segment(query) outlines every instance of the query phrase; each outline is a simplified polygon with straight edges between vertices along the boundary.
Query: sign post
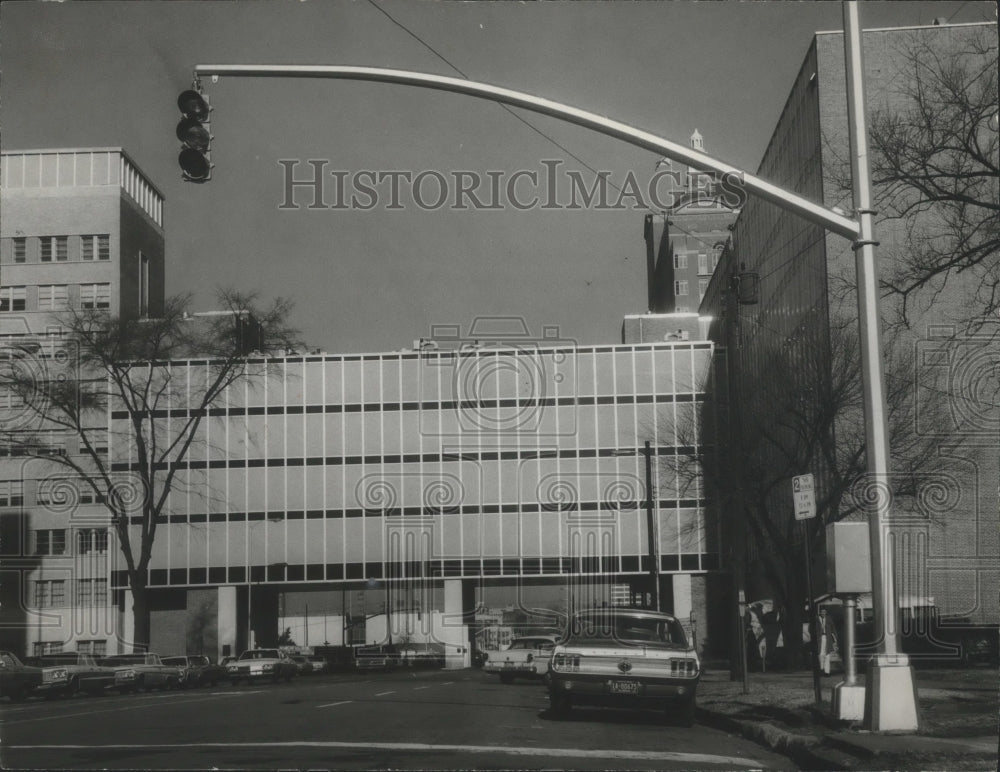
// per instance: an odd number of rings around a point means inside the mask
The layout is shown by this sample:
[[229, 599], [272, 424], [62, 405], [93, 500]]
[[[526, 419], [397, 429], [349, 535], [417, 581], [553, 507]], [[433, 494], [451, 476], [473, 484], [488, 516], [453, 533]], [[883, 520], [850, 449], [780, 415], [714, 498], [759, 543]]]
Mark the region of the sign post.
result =
[[[810, 540], [812, 529], [809, 524], [805, 522], [804, 544], [809, 628], [811, 640], [811, 656], [813, 676], [814, 700], [817, 706], [821, 705], [822, 697], [820, 678], [819, 648], [819, 635], [823, 634], [818, 625], [812, 583], [811, 547]], [[817, 513], [815, 500], [814, 475], [809, 473], [793, 477], [792, 482], [793, 503], [796, 521], [809, 521], [815, 518]]]

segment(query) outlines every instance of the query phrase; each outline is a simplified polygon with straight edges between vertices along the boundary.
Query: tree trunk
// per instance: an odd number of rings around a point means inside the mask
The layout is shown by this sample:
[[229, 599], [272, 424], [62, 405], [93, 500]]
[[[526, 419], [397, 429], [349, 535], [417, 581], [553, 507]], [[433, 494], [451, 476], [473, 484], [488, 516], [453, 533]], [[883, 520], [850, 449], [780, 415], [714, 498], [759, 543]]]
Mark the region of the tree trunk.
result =
[[145, 585], [134, 581], [131, 585], [133, 601], [133, 651], [147, 651], [150, 643], [150, 615], [148, 591]]

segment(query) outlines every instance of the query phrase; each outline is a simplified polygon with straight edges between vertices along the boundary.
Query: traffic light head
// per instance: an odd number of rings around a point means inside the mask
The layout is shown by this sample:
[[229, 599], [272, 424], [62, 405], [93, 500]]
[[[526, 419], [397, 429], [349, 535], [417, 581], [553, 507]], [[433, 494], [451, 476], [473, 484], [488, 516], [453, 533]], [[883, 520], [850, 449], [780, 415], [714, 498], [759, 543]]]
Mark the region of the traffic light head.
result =
[[176, 127], [176, 135], [183, 145], [178, 159], [184, 181], [203, 183], [210, 179], [212, 166], [210, 153], [211, 137], [209, 123], [211, 109], [205, 97], [196, 90], [191, 89], [181, 93], [176, 102], [183, 117]]

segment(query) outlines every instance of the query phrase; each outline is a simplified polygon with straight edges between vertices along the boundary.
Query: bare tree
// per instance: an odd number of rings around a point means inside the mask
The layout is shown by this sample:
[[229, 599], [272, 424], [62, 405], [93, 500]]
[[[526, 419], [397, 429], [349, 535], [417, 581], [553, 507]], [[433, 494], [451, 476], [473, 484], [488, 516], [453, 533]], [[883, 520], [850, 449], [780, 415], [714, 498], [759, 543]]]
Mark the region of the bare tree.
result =
[[[918, 304], [929, 305], [948, 282], [962, 277], [969, 279], [970, 303], [964, 310], [975, 319], [995, 314], [1000, 307], [1000, 158], [998, 154], [998, 50], [995, 27], [950, 32], [954, 45], [940, 46], [939, 35], [913, 33], [900, 49], [901, 73], [888, 85], [886, 104], [872, 111], [870, 119], [871, 159], [875, 206], [883, 228], [897, 230], [899, 235], [880, 246], [880, 253], [893, 268], [882, 278], [885, 294], [899, 300], [899, 318], [906, 324]], [[850, 191], [849, 163], [844, 158], [834, 176], [842, 191]]]
[[[148, 572], [158, 528], [171, 492], [181, 484], [178, 474], [192, 447], [204, 442], [202, 427], [212, 407], [234, 383], [253, 380], [268, 366], [251, 366], [249, 358], [294, 347], [297, 335], [287, 324], [291, 303], [282, 299], [260, 308], [256, 295], [224, 290], [217, 294], [223, 312], [197, 318], [189, 313], [190, 297], [168, 299], [161, 317], [149, 319], [114, 318], [105, 311], [74, 308], [56, 318], [65, 333], [57, 351], [47, 351], [48, 342], [23, 344], [19, 356], [6, 356], [0, 368], [0, 389], [10, 393], [20, 409], [20, 421], [4, 422], [0, 438], [10, 455], [43, 459], [53, 468], [71, 476], [107, 509], [122, 557], [134, 602], [134, 646], [148, 646], [150, 629]], [[205, 359], [197, 378], [190, 378], [189, 368], [173, 366], [172, 361], [192, 357]], [[53, 436], [76, 439], [70, 451], [53, 445]], [[115, 453], [107, 455], [109, 438]]]
[[[729, 392], [725, 378], [714, 383], [715, 401], [707, 405], [699, 418], [703, 440], [698, 444], [691, 429], [679, 427], [679, 442], [695, 449], [693, 453], [660, 459], [681, 489], [688, 489], [700, 475], [711, 499], [710, 506], [723, 520], [730, 543], [748, 543], [747, 551], [774, 591], [774, 601], [784, 610], [784, 643], [795, 653], [801, 640], [803, 611], [808, 598], [804, 543], [818, 562], [826, 524], [862, 515], [869, 497], [858, 333], [855, 323], [832, 324], [828, 346], [818, 339], [779, 341], [757, 354], [761, 362], [753, 366], [759, 377], [737, 393]], [[916, 410], [911, 349], [886, 347], [886, 371], [890, 442], [893, 454], [892, 494], [900, 500], [917, 495], [936, 459], [936, 439], [920, 434], [913, 419]], [[792, 517], [791, 478], [809, 472], [815, 473], [817, 517], [806, 526]], [[741, 556], [734, 555], [738, 571]]]

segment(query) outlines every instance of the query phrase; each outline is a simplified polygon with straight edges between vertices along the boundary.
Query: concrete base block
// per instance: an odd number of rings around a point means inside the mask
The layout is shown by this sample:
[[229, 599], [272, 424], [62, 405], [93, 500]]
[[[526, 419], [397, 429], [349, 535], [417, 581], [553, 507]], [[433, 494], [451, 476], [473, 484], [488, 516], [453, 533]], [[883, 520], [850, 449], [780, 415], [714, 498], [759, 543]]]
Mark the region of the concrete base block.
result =
[[865, 696], [866, 688], [862, 685], [840, 682], [833, 687], [831, 700], [833, 716], [839, 720], [850, 721], [863, 721], [865, 710]]
[[919, 727], [916, 690], [912, 669], [906, 655], [878, 655], [872, 659], [868, 666], [866, 685], [864, 726], [871, 731], [882, 732], [915, 732]]

